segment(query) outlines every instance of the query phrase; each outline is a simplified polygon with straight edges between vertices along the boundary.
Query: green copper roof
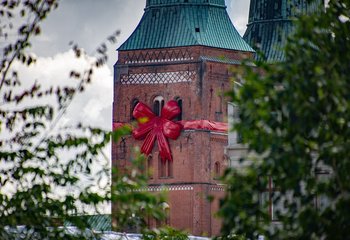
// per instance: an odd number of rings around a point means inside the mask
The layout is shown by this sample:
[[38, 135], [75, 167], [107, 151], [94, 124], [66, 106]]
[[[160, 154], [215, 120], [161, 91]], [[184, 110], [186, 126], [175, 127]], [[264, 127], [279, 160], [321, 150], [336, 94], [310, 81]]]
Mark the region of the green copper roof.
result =
[[[106, 214], [104, 215], [93, 215], [75, 216], [85, 222], [88, 226], [89, 229], [96, 231], [111, 231], [112, 229], [112, 220], [111, 215]], [[71, 222], [67, 221], [65, 221], [64, 224], [64, 226], [74, 226]]]
[[150, 49], [200, 45], [233, 50], [254, 52], [254, 50], [244, 41], [235, 28], [230, 20], [226, 11], [225, 0], [148, 0], [146, 4], [145, 12], [139, 24], [133, 33], [129, 38], [118, 50], [127, 50]]
[[220, 63], [222, 63], [236, 65], [241, 65], [241, 61], [238, 60], [230, 59], [223, 57], [219, 57], [205, 56], [201, 56], [200, 59], [206, 61], [210, 61]]
[[310, 3], [308, 0], [251, 0], [248, 26], [243, 38], [256, 50], [261, 52], [265, 55], [265, 59], [260, 59], [259, 55], [257, 55], [257, 59], [272, 62], [284, 61], [285, 58], [284, 53], [284, 48], [287, 38], [294, 30], [292, 19], [302, 14], [307, 14], [316, 12], [322, 9], [322, 0], [316, 0]]

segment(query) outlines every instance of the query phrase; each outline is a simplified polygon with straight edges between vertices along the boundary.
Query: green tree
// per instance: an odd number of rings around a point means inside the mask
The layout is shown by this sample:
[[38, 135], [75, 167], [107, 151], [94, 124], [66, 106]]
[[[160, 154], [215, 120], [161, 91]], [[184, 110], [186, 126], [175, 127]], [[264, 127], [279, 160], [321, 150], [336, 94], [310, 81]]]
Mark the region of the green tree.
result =
[[[90, 67], [82, 72], [72, 71], [66, 75], [71, 78], [72, 85], [68, 86], [60, 84], [46, 88], [44, 78], [31, 83], [17, 71], [15, 65], [22, 64], [29, 68], [37, 61], [27, 50], [31, 45], [32, 37], [40, 34], [41, 30], [40, 25], [51, 12], [58, 7], [58, 1], [52, 0], [18, 1], [2, 1], [0, 10], [1, 20], [0, 38], [5, 45], [1, 52], [0, 75], [0, 129], [1, 133], [0, 144], [0, 239], [69, 239], [74, 237], [56, 226], [62, 226], [64, 221], [69, 221], [82, 229], [89, 226], [79, 218], [74, 218], [73, 215], [86, 213], [85, 208], [97, 207], [110, 199], [110, 192], [108, 178], [110, 169], [108, 159], [104, 158], [102, 150], [109, 144], [111, 133], [104, 130], [81, 125], [57, 129], [57, 125], [75, 96], [83, 91], [86, 86], [92, 79], [94, 71], [106, 62], [106, 56], [103, 44], [99, 49], [96, 61], [92, 62]], [[99, 180], [98, 189], [94, 181], [90, 181], [92, 172], [92, 161], [100, 166], [100, 170], [96, 173], [95, 180]], [[78, 59], [86, 54], [74, 44], [73, 48]], [[19, 224], [25, 227], [18, 228]]]
[[[302, 16], [296, 22], [296, 31], [289, 39], [285, 51], [287, 61], [270, 65], [257, 62], [257, 69], [247, 68], [244, 77], [244, 86], [229, 93], [240, 108], [240, 122], [234, 128], [241, 133], [249, 152], [242, 162], [251, 164], [243, 170], [230, 169], [225, 174], [224, 179], [228, 185], [228, 192], [221, 204], [221, 214], [224, 222], [222, 232], [223, 236], [228, 236], [233, 233], [244, 234], [250, 239], [256, 239], [259, 234], [264, 235], [269, 239], [347, 239], [350, 235], [350, 161], [349, 157], [350, 141], [350, 25], [350, 0], [341, 1], [331, 0], [325, 12], [310, 16]], [[265, 201], [262, 193], [272, 180], [275, 191], [268, 193], [267, 199], [271, 198], [270, 204], [275, 206], [275, 217], [280, 224], [273, 224], [267, 210], [269, 200]]]
[[[140, 170], [143, 158], [136, 160], [134, 167], [126, 174], [116, 174], [112, 190], [110, 186], [110, 160], [104, 156], [103, 149], [109, 144], [111, 139], [118, 141], [121, 135], [130, 134], [130, 129], [126, 127], [113, 132], [80, 124], [75, 126], [56, 129], [57, 125], [76, 95], [82, 92], [92, 80], [94, 72], [107, 61], [107, 41], [97, 48], [97, 54], [90, 67], [80, 72], [73, 70], [66, 75], [72, 79], [72, 86], [61, 85], [45, 88], [42, 84], [44, 80], [40, 79], [30, 85], [17, 69], [13, 65], [20, 63], [29, 67], [35, 64], [35, 58], [28, 53], [32, 37], [41, 33], [40, 25], [51, 12], [58, 7], [59, 0], [3, 0], [0, 7], [1, 22], [0, 37], [5, 44], [1, 54], [0, 71], [0, 225], [0, 239], [78, 239], [95, 237], [85, 231], [89, 227], [88, 223], [75, 215], [88, 213], [87, 209], [93, 208], [97, 211], [102, 204], [112, 201], [120, 207], [116, 215], [117, 223], [122, 227], [128, 224], [139, 224], [142, 230], [146, 228], [144, 219], [146, 215], [162, 220], [166, 217], [160, 208], [165, 197], [147, 194], [139, 190], [146, 186], [147, 180]], [[83, 230], [74, 234], [69, 233], [60, 227], [66, 220]], [[89, 57], [77, 45], [71, 44], [77, 58]], [[118, 32], [107, 38], [109, 43], [115, 43]], [[166, 229], [160, 232], [178, 233]], [[97, 166], [100, 170], [92, 169]]]

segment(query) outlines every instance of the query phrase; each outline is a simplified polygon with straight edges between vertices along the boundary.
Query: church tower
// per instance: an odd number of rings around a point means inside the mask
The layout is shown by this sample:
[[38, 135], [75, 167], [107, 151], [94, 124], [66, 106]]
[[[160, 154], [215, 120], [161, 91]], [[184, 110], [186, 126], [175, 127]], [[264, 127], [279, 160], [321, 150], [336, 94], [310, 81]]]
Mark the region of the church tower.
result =
[[[112, 157], [113, 165], [120, 169], [127, 167], [132, 162], [132, 149], [138, 145], [147, 157], [147, 166], [150, 171], [148, 192], [168, 191], [167, 211], [169, 215], [166, 224], [176, 228], [185, 230], [195, 235], [214, 235], [219, 233], [221, 223], [214, 216], [218, 208], [218, 198], [224, 195], [224, 188], [217, 179], [227, 165], [227, 158], [224, 153], [224, 149], [227, 145], [227, 103], [223, 93], [231, 88], [231, 68], [239, 68], [242, 60], [253, 57], [254, 51], [240, 36], [232, 24], [226, 11], [225, 0], [147, 0], [143, 17], [134, 32], [118, 50], [118, 60], [114, 67], [114, 87], [113, 124], [117, 126], [129, 123], [141, 117], [146, 117], [147, 121], [134, 130], [133, 135], [127, 136], [112, 145]], [[148, 223], [153, 227], [160, 224], [152, 220]], [[208, 201], [208, 196], [213, 196], [216, 200], [212, 202]]]
[[269, 62], [275, 62], [284, 61], [284, 53], [283, 49], [286, 43], [286, 39], [293, 31], [293, 19], [299, 15], [313, 13], [322, 9], [323, 0], [316, 0], [312, 1], [304, 0], [251, 0], [250, 5], [249, 19], [248, 22], [247, 29], [244, 35], [244, 40], [252, 46], [256, 50], [261, 52], [265, 55], [265, 59], [260, 59], [259, 53], [256, 58], [262, 60]]

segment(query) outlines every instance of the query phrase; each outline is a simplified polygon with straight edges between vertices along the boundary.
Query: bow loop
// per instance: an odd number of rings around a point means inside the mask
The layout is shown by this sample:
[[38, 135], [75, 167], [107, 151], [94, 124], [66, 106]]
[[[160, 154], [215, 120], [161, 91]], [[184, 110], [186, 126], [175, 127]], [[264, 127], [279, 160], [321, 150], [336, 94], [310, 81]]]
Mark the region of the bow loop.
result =
[[156, 117], [156, 116], [148, 106], [141, 102], [138, 102], [133, 111], [133, 117], [136, 119], [140, 122], [144, 122], [146, 118], [146, 121], [148, 121]]
[[[154, 146], [154, 142], [157, 140], [160, 156], [163, 162], [167, 160], [172, 161], [172, 156], [167, 137], [176, 140], [181, 133], [182, 125], [171, 121], [174, 118], [180, 113], [180, 109], [175, 100], [171, 100], [164, 106], [161, 112], [161, 116], [157, 117], [148, 106], [143, 103], [139, 102], [135, 107], [133, 112], [133, 116], [137, 119], [139, 123], [139, 127], [133, 131], [133, 135], [135, 139], [145, 139], [141, 148], [141, 152], [147, 155], [151, 153]], [[141, 119], [146, 117], [146, 122]]]
[[165, 120], [163, 124], [163, 129], [162, 129], [165, 136], [168, 138], [175, 140], [178, 138], [181, 133], [182, 127], [182, 125], [168, 120]]
[[170, 101], [166, 103], [164, 107], [162, 108], [161, 113], [161, 117], [166, 119], [171, 120], [178, 116], [181, 112], [181, 110], [176, 101], [174, 100], [170, 100]]

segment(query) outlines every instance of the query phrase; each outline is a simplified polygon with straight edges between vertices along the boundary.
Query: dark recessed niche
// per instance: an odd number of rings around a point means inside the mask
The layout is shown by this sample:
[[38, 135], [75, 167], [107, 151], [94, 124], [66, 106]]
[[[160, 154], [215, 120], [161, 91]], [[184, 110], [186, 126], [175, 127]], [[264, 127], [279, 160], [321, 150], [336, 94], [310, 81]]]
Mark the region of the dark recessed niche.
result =
[[200, 32], [200, 28], [198, 27], [196, 27], [195, 30], [195, 32]]

